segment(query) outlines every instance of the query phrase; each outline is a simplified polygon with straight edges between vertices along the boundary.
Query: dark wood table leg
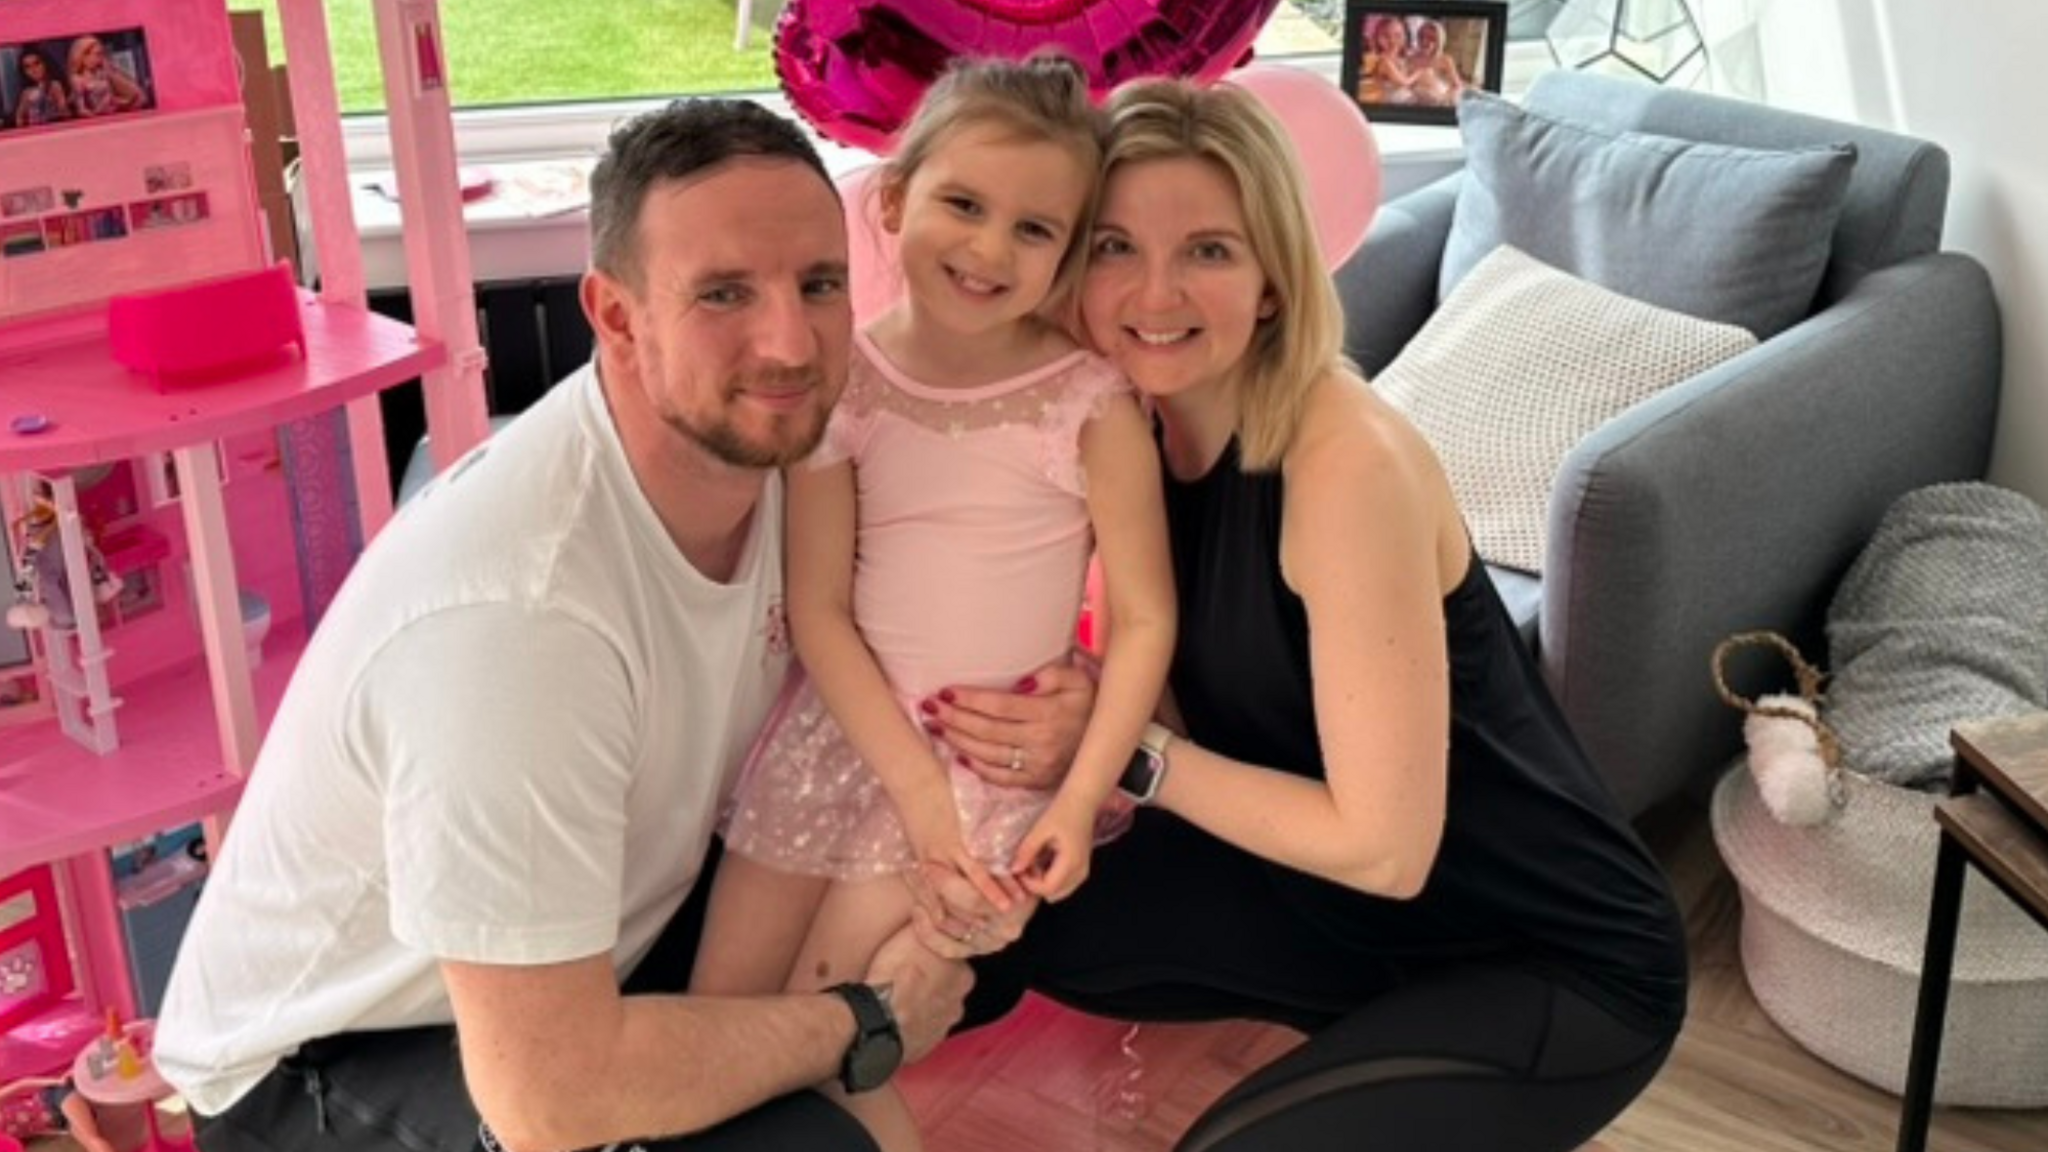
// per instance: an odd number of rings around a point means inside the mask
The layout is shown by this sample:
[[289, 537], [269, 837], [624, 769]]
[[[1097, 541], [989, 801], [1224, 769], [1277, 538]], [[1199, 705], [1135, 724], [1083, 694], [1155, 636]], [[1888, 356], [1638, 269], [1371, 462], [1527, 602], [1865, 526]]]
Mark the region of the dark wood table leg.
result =
[[1967, 860], [1962, 846], [1944, 832], [1940, 838], [1926, 939], [1920, 988], [1896, 1152], [1925, 1152], [1947, 1001], [1950, 986]]

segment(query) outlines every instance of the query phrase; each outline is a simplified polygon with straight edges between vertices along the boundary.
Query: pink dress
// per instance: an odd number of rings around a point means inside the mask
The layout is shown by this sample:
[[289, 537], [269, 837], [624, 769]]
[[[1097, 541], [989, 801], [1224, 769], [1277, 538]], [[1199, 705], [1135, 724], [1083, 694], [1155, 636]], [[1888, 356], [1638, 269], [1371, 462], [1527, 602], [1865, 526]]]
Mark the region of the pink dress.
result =
[[[1093, 539], [1078, 444], [1081, 428], [1129, 387], [1106, 361], [1080, 350], [1032, 372], [973, 389], [935, 388], [906, 376], [863, 333], [858, 335], [849, 382], [811, 467], [852, 460], [858, 493], [853, 608], [856, 625], [914, 725], [919, 700], [949, 685], [1008, 686], [1071, 650]], [[913, 858], [906, 836], [880, 779], [852, 747], [807, 679], [794, 673], [750, 756], [725, 817], [728, 849], [783, 871], [854, 880], [893, 875]], [[933, 754], [949, 770], [968, 845], [986, 865], [1006, 869], [1013, 849], [1050, 800], [1050, 793], [992, 786], [956, 765], [953, 751], [934, 739]]]

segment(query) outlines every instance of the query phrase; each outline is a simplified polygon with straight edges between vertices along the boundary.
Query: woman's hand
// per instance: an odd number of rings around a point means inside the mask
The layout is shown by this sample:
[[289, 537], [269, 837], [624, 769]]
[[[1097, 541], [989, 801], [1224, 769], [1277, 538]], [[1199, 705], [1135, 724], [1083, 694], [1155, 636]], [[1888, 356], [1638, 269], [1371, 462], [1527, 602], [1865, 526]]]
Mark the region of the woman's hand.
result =
[[1034, 895], [1056, 903], [1071, 894], [1088, 876], [1097, 814], [1085, 805], [1062, 797], [1050, 806], [1020, 842], [1013, 864], [1013, 869], [1026, 889]]
[[1056, 787], [1066, 774], [1095, 702], [1095, 682], [1087, 673], [1068, 660], [1047, 665], [1018, 683], [1013, 689], [948, 688], [923, 702], [924, 715], [941, 729], [938, 734], [961, 755], [960, 764], [988, 781], [1002, 786], [1047, 789]]

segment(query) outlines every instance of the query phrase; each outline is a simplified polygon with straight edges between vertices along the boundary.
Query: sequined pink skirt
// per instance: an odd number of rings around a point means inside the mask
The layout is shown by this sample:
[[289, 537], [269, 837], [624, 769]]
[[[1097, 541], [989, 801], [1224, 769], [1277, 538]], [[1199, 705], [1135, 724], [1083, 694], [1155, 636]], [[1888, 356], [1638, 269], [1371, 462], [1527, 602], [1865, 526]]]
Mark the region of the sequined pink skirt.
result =
[[[728, 850], [778, 870], [845, 880], [865, 880], [894, 875], [911, 862], [913, 854], [898, 815], [881, 781], [851, 745], [806, 676], [794, 671], [744, 766], [721, 826]], [[934, 755], [948, 770], [966, 842], [977, 858], [994, 871], [1007, 872], [1016, 847], [1051, 801], [1052, 791], [994, 786], [955, 762], [955, 753], [941, 741], [932, 740]]]

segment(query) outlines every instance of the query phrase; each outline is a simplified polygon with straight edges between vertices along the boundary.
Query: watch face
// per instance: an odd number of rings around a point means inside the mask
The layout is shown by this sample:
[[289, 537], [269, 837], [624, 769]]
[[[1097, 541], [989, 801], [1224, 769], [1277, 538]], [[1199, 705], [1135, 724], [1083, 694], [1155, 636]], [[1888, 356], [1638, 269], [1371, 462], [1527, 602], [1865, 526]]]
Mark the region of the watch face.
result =
[[1142, 805], [1151, 802], [1157, 789], [1161, 769], [1160, 758], [1142, 747], [1135, 751], [1120, 777], [1117, 786], [1118, 790], [1135, 803]]
[[848, 1055], [846, 1068], [849, 1091], [858, 1092], [868, 1091], [885, 1084], [901, 1064], [903, 1053], [899, 1038], [892, 1032], [867, 1035]]

